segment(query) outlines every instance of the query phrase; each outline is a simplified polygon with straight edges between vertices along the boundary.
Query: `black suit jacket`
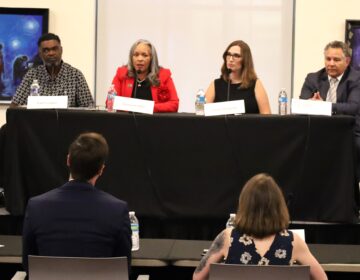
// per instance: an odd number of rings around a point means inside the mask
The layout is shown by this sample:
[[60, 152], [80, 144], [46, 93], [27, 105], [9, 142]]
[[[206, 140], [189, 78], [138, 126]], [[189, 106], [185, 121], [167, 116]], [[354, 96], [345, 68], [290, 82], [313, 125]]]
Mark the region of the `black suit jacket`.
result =
[[39, 196], [31, 198], [28, 203], [24, 220], [23, 235], [23, 263], [26, 270], [27, 268], [27, 256], [30, 255], [90, 257], [104, 257], [127, 256], [129, 265], [131, 261], [131, 231], [127, 203], [116, 198], [109, 194], [99, 190], [91, 185], [87, 183], [74, 180], [69, 182], [62, 186]]
[[[338, 85], [337, 90], [337, 103], [332, 105], [332, 109], [334, 114], [345, 114], [352, 115], [356, 116], [356, 133], [359, 137], [360, 135], [360, 72], [348, 67]], [[325, 68], [324, 68], [317, 72], [308, 74], [301, 90], [300, 99], [308, 99], [313, 96], [314, 92], [319, 91], [322, 98], [326, 100], [327, 93], [330, 87], [328, 77]]]

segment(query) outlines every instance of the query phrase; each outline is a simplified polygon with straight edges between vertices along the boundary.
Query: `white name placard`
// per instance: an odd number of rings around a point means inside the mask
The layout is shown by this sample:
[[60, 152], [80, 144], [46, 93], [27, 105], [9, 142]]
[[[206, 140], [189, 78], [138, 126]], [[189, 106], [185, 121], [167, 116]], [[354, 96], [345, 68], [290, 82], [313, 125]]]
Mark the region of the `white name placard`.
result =
[[130, 98], [126, 97], [116, 96], [114, 100], [114, 103], [113, 108], [116, 110], [128, 111], [142, 113], [149, 114], [153, 114], [154, 108], [154, 101], [145, 100], [134, 98]]
[[332, 104], [331, 102], [323, 101], [310, 100], [296, 99], [292, 99], [291, 108], [291, 110], [292, 114], [296, 114], [315, 115], [320, 115], [331, 116], [332, 114]]
[[28, 96], [27, 105], [27, 109], [66, 109], [68, 106], [68, 96]]
[[245, 109], [244, 100], [235, 100], [237, 101], [232, 101], [220, 102], [205, 104], [204, 106], [204, 110], [205, 116], [228, 115], [226, 114], [238, 114], [245, 113]]
[[291, 232], [292, 230], [292, 232], [297, 234], [302, 240], [306, 241], [305, 238], [305, 230], [303, 229], [290, 229]]

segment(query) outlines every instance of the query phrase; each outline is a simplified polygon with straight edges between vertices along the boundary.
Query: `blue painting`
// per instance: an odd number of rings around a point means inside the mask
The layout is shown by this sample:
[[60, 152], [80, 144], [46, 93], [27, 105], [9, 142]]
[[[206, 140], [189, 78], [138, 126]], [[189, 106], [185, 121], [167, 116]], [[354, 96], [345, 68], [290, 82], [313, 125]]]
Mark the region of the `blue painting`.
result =
[[351, 65], [353, 69], [360, 70], [360, 21], [358, 20], [346, 20], [345, 37], [345, 41], [351, 49], [352, 53]]
[[42, 63], [38, 55], [38, 50], [37, 41], [44, 32], [44, 24], [46, 24], [46, 32], [47, 30], [47, 24], [48, 17], [40, 14], [19, 14], [3, 13], [0, 11], [0, 94], [0, 102], [5, 103], [10, 102], [15, 92], [17, 87], [21, 82], [23, 77], [30, 68]]
[[356, 69], [356, 70], [360, 70], [360, 28], [358, 28], [353, 30], [352, 47], [352, 67]]

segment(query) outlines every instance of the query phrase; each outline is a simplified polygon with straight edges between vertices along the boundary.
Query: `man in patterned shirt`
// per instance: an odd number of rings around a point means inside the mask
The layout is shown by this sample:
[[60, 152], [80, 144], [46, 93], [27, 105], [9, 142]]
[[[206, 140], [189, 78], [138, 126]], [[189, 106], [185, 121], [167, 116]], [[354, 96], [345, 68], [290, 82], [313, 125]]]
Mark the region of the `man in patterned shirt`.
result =
[[39, 91], [40, 95], [53, 96], [64, 95], [68, 95], [68, 107], [94, 107], [94, 101], [92, 97], [86, 81], [82, 73], [77, 69], [62, 61], [62, 48], [60, 39], [56, 34], [48, 33], [41, 36], [38, 41], [39, 54], [44, 64], [30, 69], [24, 77], [13, 98], [10, 106], [13, 107], [26, 104], [30, 89], [33, 80], [38, 80], [40, 87]]

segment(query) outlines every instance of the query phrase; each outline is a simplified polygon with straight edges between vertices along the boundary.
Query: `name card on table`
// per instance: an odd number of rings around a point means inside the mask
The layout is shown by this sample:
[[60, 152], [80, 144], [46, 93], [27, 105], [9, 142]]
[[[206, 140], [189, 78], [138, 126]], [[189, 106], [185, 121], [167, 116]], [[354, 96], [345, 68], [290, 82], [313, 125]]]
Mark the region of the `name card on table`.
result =
[[28, 96], [27, 105], [27, 109], [66, 109], [68, 106], [68, 96]]
[[215, 116], [219, 115], [238, 114], [245, 113], [245, 109], [244, 100], [237, 100], [235, 101], [230, 101], [220, 102], [205, 104], [204, 106], [204, 110], [205, 116]]
[[116, 96], [114, 100], [114, 102], [113, 109], [118, 110], [135, 112], [149, 114], [153, 114], [154, 108], [154, 101], [145, 100], [134, 98], [130, 98], [126, 97]]
[[331, 116], [332, 114], [332, 104], [331, 102], [323, 101], [310, 100], [298, 99], [292, 99], [291, 108], [291, 110], [292, 114], [296, 114], [315, 115], [320, 115]]
[[292, 232], [297, 234], [303, 241], [307, 241], [305, 239], [305, 230], [303, 229], [290, 229], [291, 232], [292, 230]]

